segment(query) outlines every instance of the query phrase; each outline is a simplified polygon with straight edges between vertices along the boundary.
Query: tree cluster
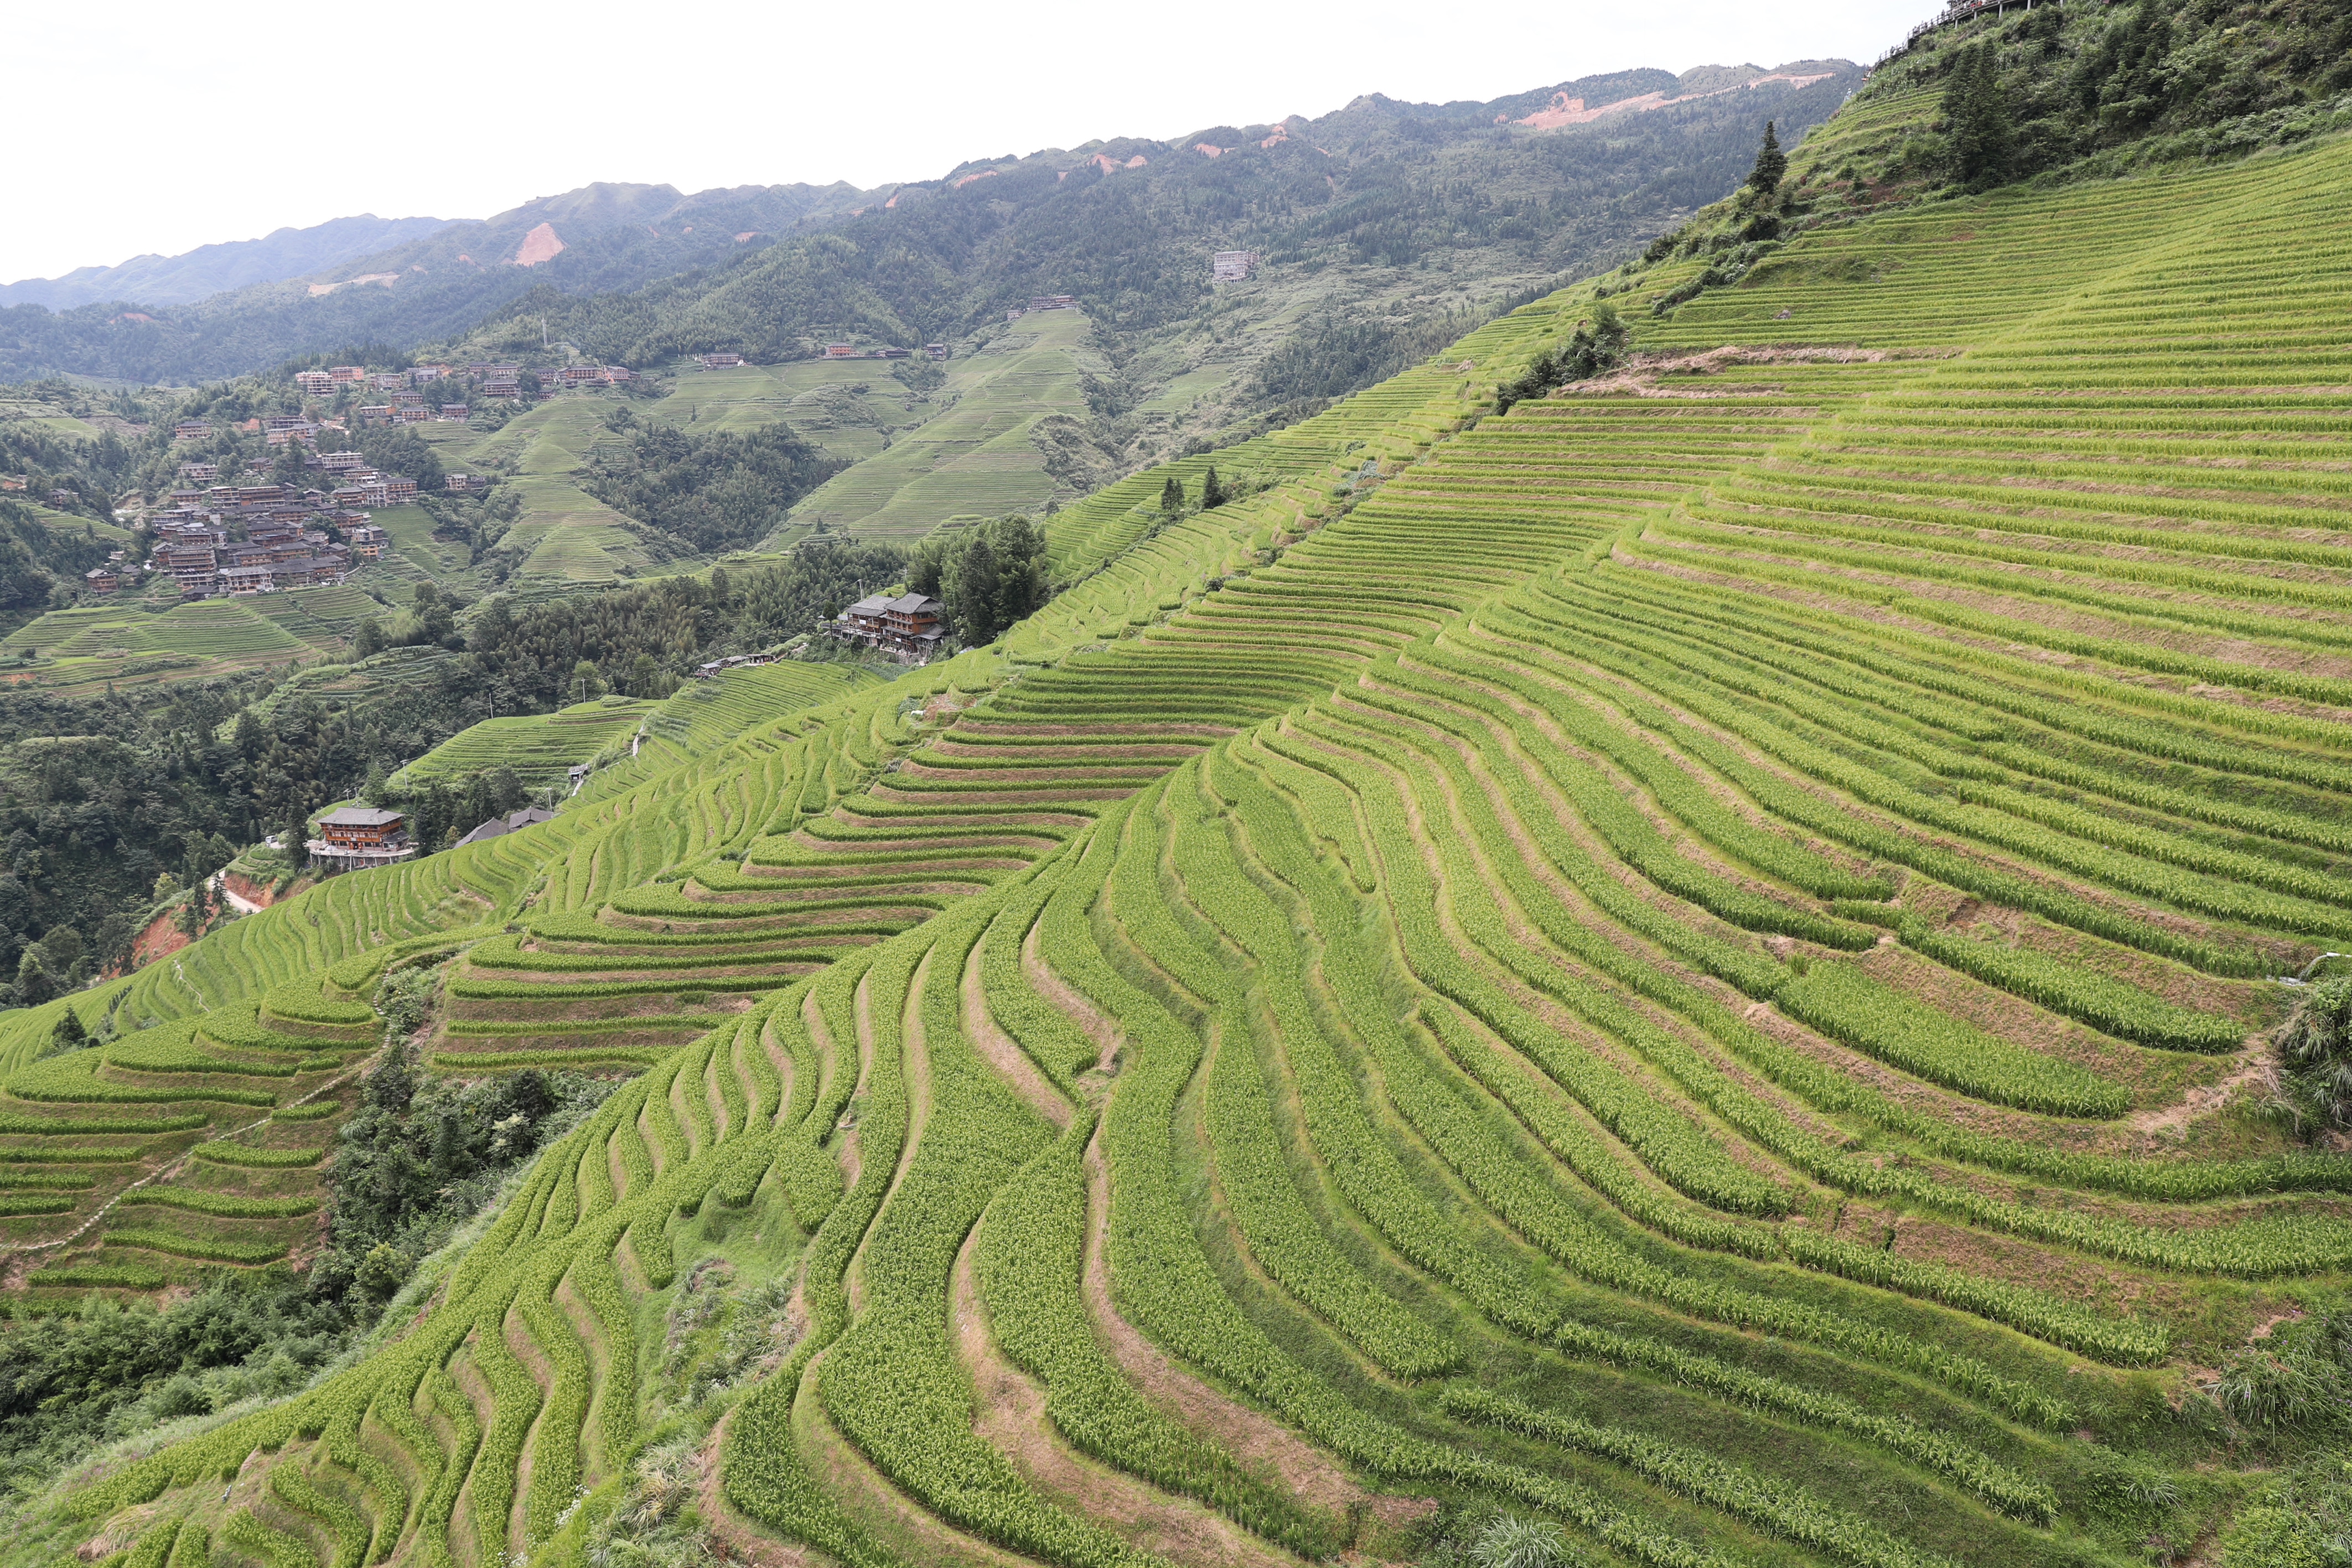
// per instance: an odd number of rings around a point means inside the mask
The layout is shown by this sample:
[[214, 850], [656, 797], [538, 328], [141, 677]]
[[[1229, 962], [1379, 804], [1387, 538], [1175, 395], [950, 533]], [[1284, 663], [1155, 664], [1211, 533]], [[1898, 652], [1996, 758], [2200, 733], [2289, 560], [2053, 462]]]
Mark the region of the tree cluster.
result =
[[625, 450], [601, 444], [582, 486], [589, 494], [631, 517], [688, 543], [696, 550], [709, 554], [755, 541], [776, 528], [794, 503], [848, 465], [803, 442], [782, 421], [748, 432], [719, 431], [701, 435], [666, 424], [640, 422], [624, 406], [608, 416], [607, 424], [625, 437]]
[[2336, 0], [2271, 0], [2256, 7], [2218, 0], [2140, 0], [2105, 7], [2040, 6], [1954, 42], [1933, 41], [1916, 66], [1884, 73], [1895, 85], [1942, 80], [1940, 135], [1915, 140], [1903, 159], [1906, 167], [1979, 189], [2053, 169], [2109, 148], [2320, 99], [2352, 88], [2352, 8]]
[[1290, 334], [1257, 365], [1245, 397], [1253, 406], [1283, 408], [1286, 415], [1303, 418], [1355, 392], [1386, 379], [1458, 340], [1480, 323], [1484, 313], [1464, 309], [1442, 311], [1402, 320], [1349, 318], [1328, 308]]
[[907, 570], [909, 591], [940, 598], [950, 631], [967, 648], [984, 645], [1043, 605], [1050, 595], [1045, 572], [1046, 542], [1044, 529], [1024, 517], [1008, 516], [951, 533], [934, 535], [919, 544]]
[[1517, 402], [1546, 396], [1555, 388], [1597, 376], [1622, 362], [1629, 331], [1614, 306], [1605, 299], [1595, 302], [1591, 317], [1579, 321], [1566, 342], [1541, 353], [1523, 373], [1497, 389], [1496, 413], [1507, 413]]
[[453, 779], [436, 775], [395, 792], [379, 783], [362, 787], [362, 797], [372, 803], [400, 809], [406, 813], [411, 839], [429, 852], [440, 851], [492, 818], [509, 814], [530, 803], [532, 795], [511, 768], [502, 767]]
[[441, 1246], [457, 1225], [491, 1199], [506, 1175], [600, 1102], [615, 1083], [578, 1073], [548, 1073], [533, 1069], [467, 1082], [417, 1071], [402, 1040], [404, 1023], [421, 1022], [435, 979], [431, 970], [395, 971], [378, 1002], [395, 1042], [362, 1084], [360, 1107], [341, 1127], [331, 1173], [332, 1199], [326, 1249], [310, 1268], [310, 1286], [315, 1297], [379, 1303], [398, 1290], [420, 1259]]

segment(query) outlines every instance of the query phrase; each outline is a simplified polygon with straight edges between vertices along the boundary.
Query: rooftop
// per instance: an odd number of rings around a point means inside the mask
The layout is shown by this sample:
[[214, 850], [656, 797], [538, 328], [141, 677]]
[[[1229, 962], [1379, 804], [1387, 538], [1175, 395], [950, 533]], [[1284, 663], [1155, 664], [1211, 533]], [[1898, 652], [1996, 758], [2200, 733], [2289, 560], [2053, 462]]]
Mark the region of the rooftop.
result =
[[360, 827], [386, 825], [404, 821], [404, 813], [392, 810], [346, 806], [326, 814], [319, 819], [320, 823]]

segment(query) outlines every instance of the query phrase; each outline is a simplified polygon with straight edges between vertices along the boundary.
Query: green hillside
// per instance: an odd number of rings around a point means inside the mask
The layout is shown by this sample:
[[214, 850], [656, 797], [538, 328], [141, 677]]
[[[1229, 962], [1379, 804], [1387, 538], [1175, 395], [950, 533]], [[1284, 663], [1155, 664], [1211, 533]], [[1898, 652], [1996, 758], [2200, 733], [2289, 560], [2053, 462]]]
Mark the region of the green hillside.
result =
[[[1210, 454], [1115, 485], [1054, 517], [1056, 599], [998, 642], [900, 676], [817, 689], [782, 664], [685, 688], [551, 823], [402, 866], [338, 877], [68, 1002], [0, 1014], [0, 1137], [26, 1297], [144, 1296], [212, 1261], [255, 1269], [295, 1246], [317, 1134], [251, 1130], [226, 1162], [173, 1153], [356, 1073], [373, 1108], [399, 1065], [460, 1080], [578, 1071], [617, 1085], [524, 1169], [478, 1234], [425, 1264], [365, 1351], [278, 1401], [189, 1408], [32, 1498], [7, 1561], [347, 1568], [379, 1563], [1226, 1565], [1318, 1561], [1672, 1568], [2325, 1563], [2339, 1543], [2352, 1328], [2352, 1169], [2315, 1097], [2352, 993], [2296, 983], [2352, 940], [2352, 557], [2343, 535], [2352, 137], [1899, 204], [1892, 185], [1791, 197], [1777, 236], [1738, 239], [1759, 203], [1709, 212], [1651, 260], [1527, 304], [1373, 389], [1213, 459], [1247, 494], [1216, 508], [1156, 509], [1171, 475], [1195, 495]], [[1901, 145], [1938, 113], [1929, 87], [1888, 77], [1822, 144]], [[1548, 388], [1604, 296], [1633, 330], [1628, 359]], [[67, 1006], [116, 1039], [37, 1061]], [[2318, 1065], [2273, 1059], [2291, 1014]]]
[[109, 684], [207, 679], [259, 668], [277, 668], [344, 649], [359, 622], [381, 608], [356, 586], [299, 589], [256, 598], [179, 602], [170, 600], [47, 612], [0, 639], [0, 657], [15, 656], [11, 676], [21, 686], [84, 695]]
[[529, 788], [565, 784], [570, 767], [589, 763], [617, 744], [624, 747], [655, 705], [638, 699], [610, 697], [571, 706], [552, 714], [487, 719], [460, 732], [392, 777], [394, 788], [435, 777], [461, 776], [503, 767], [512, 768]]
[[[875, 451], [798, 503], [790, 515], [790, 528], [826, 527], [874, 538], [915, 538], [958, 517], [987, 517], [1035, 510], [1057, 489], [1033, 434], [1039, 421], [1054, 414], [1083, 416], [1087, 411], [1080, 376], [1107, 368], [1087, 344], [1089, 322], [1080, 310], [1033, 312], [991, 335], [947, 366], [948, 375], [937, 401], [946, 406], [882, 451]], [[828, 444], [840, 438], [803, 418], [797, 398], [785, 415], [801, 431]]]

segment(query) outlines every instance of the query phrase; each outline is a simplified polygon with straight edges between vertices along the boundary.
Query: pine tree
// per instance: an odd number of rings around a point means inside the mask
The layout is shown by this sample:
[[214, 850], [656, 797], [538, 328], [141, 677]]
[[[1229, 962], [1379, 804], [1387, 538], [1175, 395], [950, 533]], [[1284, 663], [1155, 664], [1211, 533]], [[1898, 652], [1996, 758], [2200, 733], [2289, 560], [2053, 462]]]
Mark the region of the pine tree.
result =
[[1220, 481], [1215, 469], [1213, 465], [1207, 470], [1202, 487], [1201, 505], [1203, 510], [1213, 509], [1223, 504], [1228, 497], [1228, 493]]
[[60, 1016], [53, 1030], [49, 1046], [44, 1052], [44, 1056], [58, 1054], [80, 1049], [89, 1042], [88, 1031], [69, 1007]]
[[51, 998], [57, 991], [37, 946], [28, 946], [21, 953], [16, 985], [17, 1005], [26, 1007], [37, 1006]]
[[1761, 193], [1769, 194], [1775, 192], [1787, 169], [1787, 158], [1778, 141], [1774, 121], [1769, 120], [1748, 183]]
[[1962, 182], [1976, 184], [1995, 183], [2006, 172], [2011, 158], [2011, 128], [1991, 45], [1986, 44], [1961, 51], [1943, 94], [1943, 107], [1954, 174]]
[[1160, 509], [1165, 515], [1172, 517], [1181, 512], [1185, 504], [1185, 493], [1181, 481], [1171, 474], [1164, 483], [1160, 499]]

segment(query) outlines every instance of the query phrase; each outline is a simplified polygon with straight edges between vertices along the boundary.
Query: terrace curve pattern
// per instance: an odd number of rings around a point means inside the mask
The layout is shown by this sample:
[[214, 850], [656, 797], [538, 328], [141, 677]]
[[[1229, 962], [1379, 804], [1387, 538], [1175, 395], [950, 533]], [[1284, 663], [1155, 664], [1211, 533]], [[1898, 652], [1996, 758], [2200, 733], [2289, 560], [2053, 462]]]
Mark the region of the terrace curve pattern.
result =
[[[277, 1103], [347, 1065], [376, 973], [452, 951], [435, 1061], [480, 1071], [559, 1061], [642, 1071], [539, 1163], [413, 1326], [310, 1392], [89, 1479], [70, 1502], [132, 1563], [490, 1563], [569, 1552], [637, 1450], [660, 1308], [695, 1261], [753, 1234], [794, 1252], [790, 1348], [727, 1417], [706, 1509], [818, 1560], [1111, 1565], [1401, 1554], [1431, 1499], [1477, 1499], [1559, 1521], [1584, 1560], [1677, 1567], [2120, 1562], [2197, 1506], [2162, 1394], [2352, 1257], [2351, 1167], [2204, 1109], [2248, 1075], [2298, 971], [2352, 939], [2352, 579], [2341, 224], [2352, 145], [2233, 168], [1943, 204], [1809, 235], [1748, 280], [1641, 323], [1646, 368], [1474, 422], [1493, 391], [1589, 310], [1589, 287], [1519, 309], [1416, 371], [1218, 464], [1268, 481], [1244, 502], [1169, 524], [1149, 510], [1163, 470], [1117, 486], [1056, 521], [1057, 572], [1084, 580], [993, 650], [646, 747], [546, 825], [310, 893], [192, 949], [184, 984], [142, 974], [127, 1007], [180, 1019], [7, 1081], [9, 1169], [47, 1116], [73, 1160], [135, 1085], [145, 1147], [235, 1119], [196, 1091], [269, 1068]], [[83, 1273], [147, 1252], [107, 1226]], [[1696, 263], [1642, 275], [1645, 302]]]

